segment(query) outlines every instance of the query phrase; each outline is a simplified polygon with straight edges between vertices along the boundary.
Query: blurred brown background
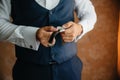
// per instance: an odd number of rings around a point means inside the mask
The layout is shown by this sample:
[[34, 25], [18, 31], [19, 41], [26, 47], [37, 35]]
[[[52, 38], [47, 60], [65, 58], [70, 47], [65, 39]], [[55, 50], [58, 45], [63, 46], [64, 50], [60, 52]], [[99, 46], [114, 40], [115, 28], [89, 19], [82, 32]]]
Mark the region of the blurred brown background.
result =
[[[93, 3], [96, 9], [97, 14], [98, 18], [97, 22], [95, 26], [94, 30], [93, 30], [85, 35], [80, 41], [79, 39], [78, 46], [78, 55], [81, 59], [82, 60], [84, 65], [82, 75], [82, 80], [117, 80], [117, 40], [118, 24], [119, 18], [118, 20], [119, 13], [118, 4], [119, 0], [92, 0]], [[14, 45], [11, 44], [7, 42], [1, 42], [0, 45], [0, 80], [12, 80], [11, 74], [12, 68], [14, 64], [15, 60], [14, 49]]]
[[95, 26], [94, 30], [85, 35], [78, 43], [78, 47], [79, 51], [78, 54], [82, 60], [84, 64], [83, 74], [83, 80], [117, 80], [117, 37], [118, 29], [119, 17], [119, 13], [118, 4], [119, 0], [92, 0], [92, 1], [95, 6], [98, 18], [98, 20]]
[[118, 67], [119, 78], [120, 80], [120, 2], [119, 5], [119, 22], [118, 35], [118, 63], [117, 67]]

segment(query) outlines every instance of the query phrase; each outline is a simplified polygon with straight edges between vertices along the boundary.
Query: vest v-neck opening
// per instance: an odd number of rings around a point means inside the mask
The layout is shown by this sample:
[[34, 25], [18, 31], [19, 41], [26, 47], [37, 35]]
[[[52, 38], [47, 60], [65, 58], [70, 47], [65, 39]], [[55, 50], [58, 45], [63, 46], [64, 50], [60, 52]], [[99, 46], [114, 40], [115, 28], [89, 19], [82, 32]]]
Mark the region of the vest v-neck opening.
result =
[[[50, 25], [57, 27], [55, 26], [60, 26], [70, 21], [74, 21], [74, 0], [60, 0], [58, 4], [54, 8], [50, 10], [40, 5], [34, 0], [12, 0], [11, 7], [12, 7], [11, 14], [12, 17], [14, 21], [12, 22], [17, 25], [22, 25], [34, 27], [40, 28], [46, 26], [52, 26]], [[31, 49], [29, 49], [22, 47], [16, 45], [15, 47], [16, 51], [16, 57], [20, 60], [32, 63], [39, 64], [48, 65], [49, 63], [49, 61], [53, 60], [59, 63], [62, 63], [68, 60], [74, 56], [77, 52], [76, 48], [76, 44], [74, 42], [70, 43], [67, 43], [63, 45], [63, 41], [60, 35], [56, 36], [56, 44], [51, 48], [47, 48], [42, 45], [39, 46], [38, 51], [35, 51]], [[71, 51], [68, 50], [70, 49]], [[66, 5], [67, 3], [67, 7]]]
[[42, 6], [35, 1], [36, 4], [40, 7], [48, 11], [52, 11], [53, 10], [59, 6], [61, 2], [61, 0], [59, 2], [55, 7], [50, 10]]

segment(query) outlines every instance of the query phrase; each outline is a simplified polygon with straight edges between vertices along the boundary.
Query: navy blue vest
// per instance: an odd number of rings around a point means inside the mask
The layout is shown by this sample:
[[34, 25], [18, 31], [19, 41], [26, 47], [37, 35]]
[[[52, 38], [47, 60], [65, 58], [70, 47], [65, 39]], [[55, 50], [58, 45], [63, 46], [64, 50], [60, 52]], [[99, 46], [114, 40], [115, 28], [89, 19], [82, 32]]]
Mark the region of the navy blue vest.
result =
[[[17, 25], [22, 25], [31, 26], [42, 27], [51, 25], [56, 27], [64, 24], [69, 21], [74, 21], [74, 0], [60, 0], [59, 4], [54, 8], [52, 10], [48, 10], [45, 8], [41, 6], [34, 0], [12, 0], [12, 10], [11, 15], [13, 19], [13, 23]], [[36, 51], [29, 49], [21, 47], [16, 45], [16, 57], [21, 60], [24, 61], [33, 63], [42, 64], [48, 64], [50, 60], [51, 61], [53, 60], [59, 63], [61, 63], [67, 60], [68, 60], [74, 56], [77, 52], [76, 47], [76, 43], [72, 42], [68, 43], [63, 43], [62, 39], [60, 35], [59, 34], [56, 38], [56, 44], [52, 47], [45, 47], [42, 45], [39, 46], [39, 50], [37, 51]]]

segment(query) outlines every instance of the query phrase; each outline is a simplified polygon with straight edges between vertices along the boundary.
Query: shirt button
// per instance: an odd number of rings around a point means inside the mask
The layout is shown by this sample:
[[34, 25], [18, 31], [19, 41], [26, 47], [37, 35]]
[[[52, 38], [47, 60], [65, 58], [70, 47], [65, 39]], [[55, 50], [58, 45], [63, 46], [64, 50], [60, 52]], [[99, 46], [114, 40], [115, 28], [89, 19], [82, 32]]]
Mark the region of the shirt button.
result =
[[32, 44], [31, 46], [30, 44], [30, 48], [33, 48]]

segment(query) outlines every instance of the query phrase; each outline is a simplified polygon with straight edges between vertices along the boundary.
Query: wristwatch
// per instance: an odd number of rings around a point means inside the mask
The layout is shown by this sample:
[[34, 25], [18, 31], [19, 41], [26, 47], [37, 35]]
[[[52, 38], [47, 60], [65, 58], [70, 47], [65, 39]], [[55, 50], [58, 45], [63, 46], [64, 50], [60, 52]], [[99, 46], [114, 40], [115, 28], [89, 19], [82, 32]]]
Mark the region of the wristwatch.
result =
[[53, 46], [52, 43], [54, 38], [60, 33], [65, 31], [65, 28], [60, 26], [57, 27], [58, 31], [53, 32], [48, 42], [49, 42], [49, 46]]

